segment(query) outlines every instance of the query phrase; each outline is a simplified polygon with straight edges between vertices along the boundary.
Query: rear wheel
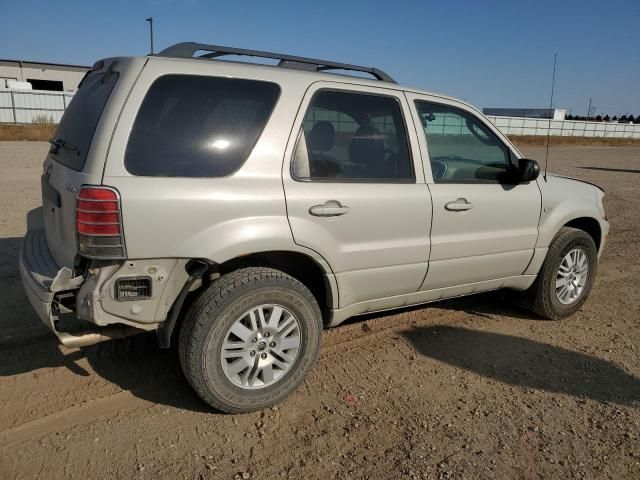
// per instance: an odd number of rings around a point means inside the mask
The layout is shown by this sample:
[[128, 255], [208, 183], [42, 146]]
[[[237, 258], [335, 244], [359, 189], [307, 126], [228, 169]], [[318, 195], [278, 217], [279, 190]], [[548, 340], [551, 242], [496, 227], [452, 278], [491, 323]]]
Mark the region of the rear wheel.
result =
[[572, 314], [580, 308], [586, 300], [593, 286], [597, 268], [597, 250], [592, 237], [584, 231], [575, 228], [563, 227], [551, 243], [548, 253], [535, 282], [527, 292], [531, 309], [543, 317], [555, 320], [563, 318]]
[[223, 276], [208, 288], [190, 307], [181, 329], [179, 349], [182, 368], [189, 382], [202, 399], [217, 409], [232, 413], [246, 412], [270, 406], [282, 400], [302, 382], [318, 355], [322, 322], [321, 314], [314, 296], [301, 282], [282, 272], [267, 268], [245, 268]]

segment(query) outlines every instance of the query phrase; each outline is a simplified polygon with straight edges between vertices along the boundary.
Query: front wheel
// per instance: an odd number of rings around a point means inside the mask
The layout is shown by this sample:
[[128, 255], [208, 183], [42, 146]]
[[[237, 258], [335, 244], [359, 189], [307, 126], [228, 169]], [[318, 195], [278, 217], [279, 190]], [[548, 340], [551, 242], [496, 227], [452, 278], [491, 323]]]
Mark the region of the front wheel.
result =
[[567, 227], [563, 227], [551, 243], [547, 255], [536, 280], [532, 286], [527, 292], [530, 298], [529, 303], [533, 311], [545, 318], [556, 320], [569, 316], [578, 310], [586, 300], [592, 288], [595, 278], [597, 267], [597, 250], [593, 238], [583, 230]]
[[280, 271], [267, 268], [246, 268], [224, 275], [203, 292], [190, 308], [181, 327], [179, 349], [182, 368], [190, 384], [202, 399], [217, 409], [231, 413], [239, 413], [265, 408], [282, 400], [301, 383], [318, 356], [322, 323], [321, 313], [313, 294], [299, 281]]

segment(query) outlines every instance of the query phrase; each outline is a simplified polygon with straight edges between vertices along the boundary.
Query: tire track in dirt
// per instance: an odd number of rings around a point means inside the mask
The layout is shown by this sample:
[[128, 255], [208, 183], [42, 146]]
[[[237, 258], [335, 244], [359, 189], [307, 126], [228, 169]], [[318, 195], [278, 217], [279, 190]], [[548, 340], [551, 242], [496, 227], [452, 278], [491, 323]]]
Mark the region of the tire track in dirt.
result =
[[152, 404], [147, 401], [136, 397], [127, 391], [122, 391], [111, 396], [95, 399], [83, 404], [73, 406], [53, 413], [43, 417], [37, 418], [0, 432], [0, 450], [15, 446], [25, 442], [29, 442], [51, 433], [63, 431], [93, 422], [103, 417], [115, 415]]

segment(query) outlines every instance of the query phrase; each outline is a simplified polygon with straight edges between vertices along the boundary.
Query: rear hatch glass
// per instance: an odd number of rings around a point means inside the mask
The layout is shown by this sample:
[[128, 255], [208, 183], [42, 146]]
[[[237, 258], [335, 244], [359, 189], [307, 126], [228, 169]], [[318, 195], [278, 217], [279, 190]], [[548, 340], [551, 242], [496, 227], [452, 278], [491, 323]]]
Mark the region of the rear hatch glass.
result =
[[81, 171], [84, 167], [88, 151], [100, 117], [108, 99], [118, 79], [117, 73], [110, 69], [102, 72], [89, 73], [84, 79], [65, 112], [57, 129], [50, 152], [54, 160], [76, 171]]

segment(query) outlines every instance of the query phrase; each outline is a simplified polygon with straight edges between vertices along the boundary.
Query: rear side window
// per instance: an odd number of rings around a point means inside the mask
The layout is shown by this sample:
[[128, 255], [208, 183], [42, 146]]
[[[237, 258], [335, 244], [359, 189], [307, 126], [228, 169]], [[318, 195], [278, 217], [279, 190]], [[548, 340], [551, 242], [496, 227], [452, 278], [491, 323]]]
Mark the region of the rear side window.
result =
[[66, 147], [51, 148], [50, 153], [54, 160], [68, 167], [79, 171], [83, 169], [90, 146], [100, 117], [105, 106], [118, 79], [118, 73], [110, 70], [88, 74], [83, 80], [79, 89], [71, 101], [64, 113], [55, 134], [55, 139], [64, 142]]
[[156, 80], [148, 91], [135, 120], [125, 154], [125, 167], [131, 174], [143, 176], [175, 177], [220, 177], [229, 175], [238, 170], [248, 157], [265, 126], [278, 98], [280, 90], [277, 84], [262, 81], [182, 75], [167, 75]]
[[305, 117], [292, 162], [292, 175], [299, 180], [393, 182], [413, 182], [414, 177], [407, 136], [400, 104], [396, 98], [387, 96], [328, 90], [322, 90], [315, 94]]

